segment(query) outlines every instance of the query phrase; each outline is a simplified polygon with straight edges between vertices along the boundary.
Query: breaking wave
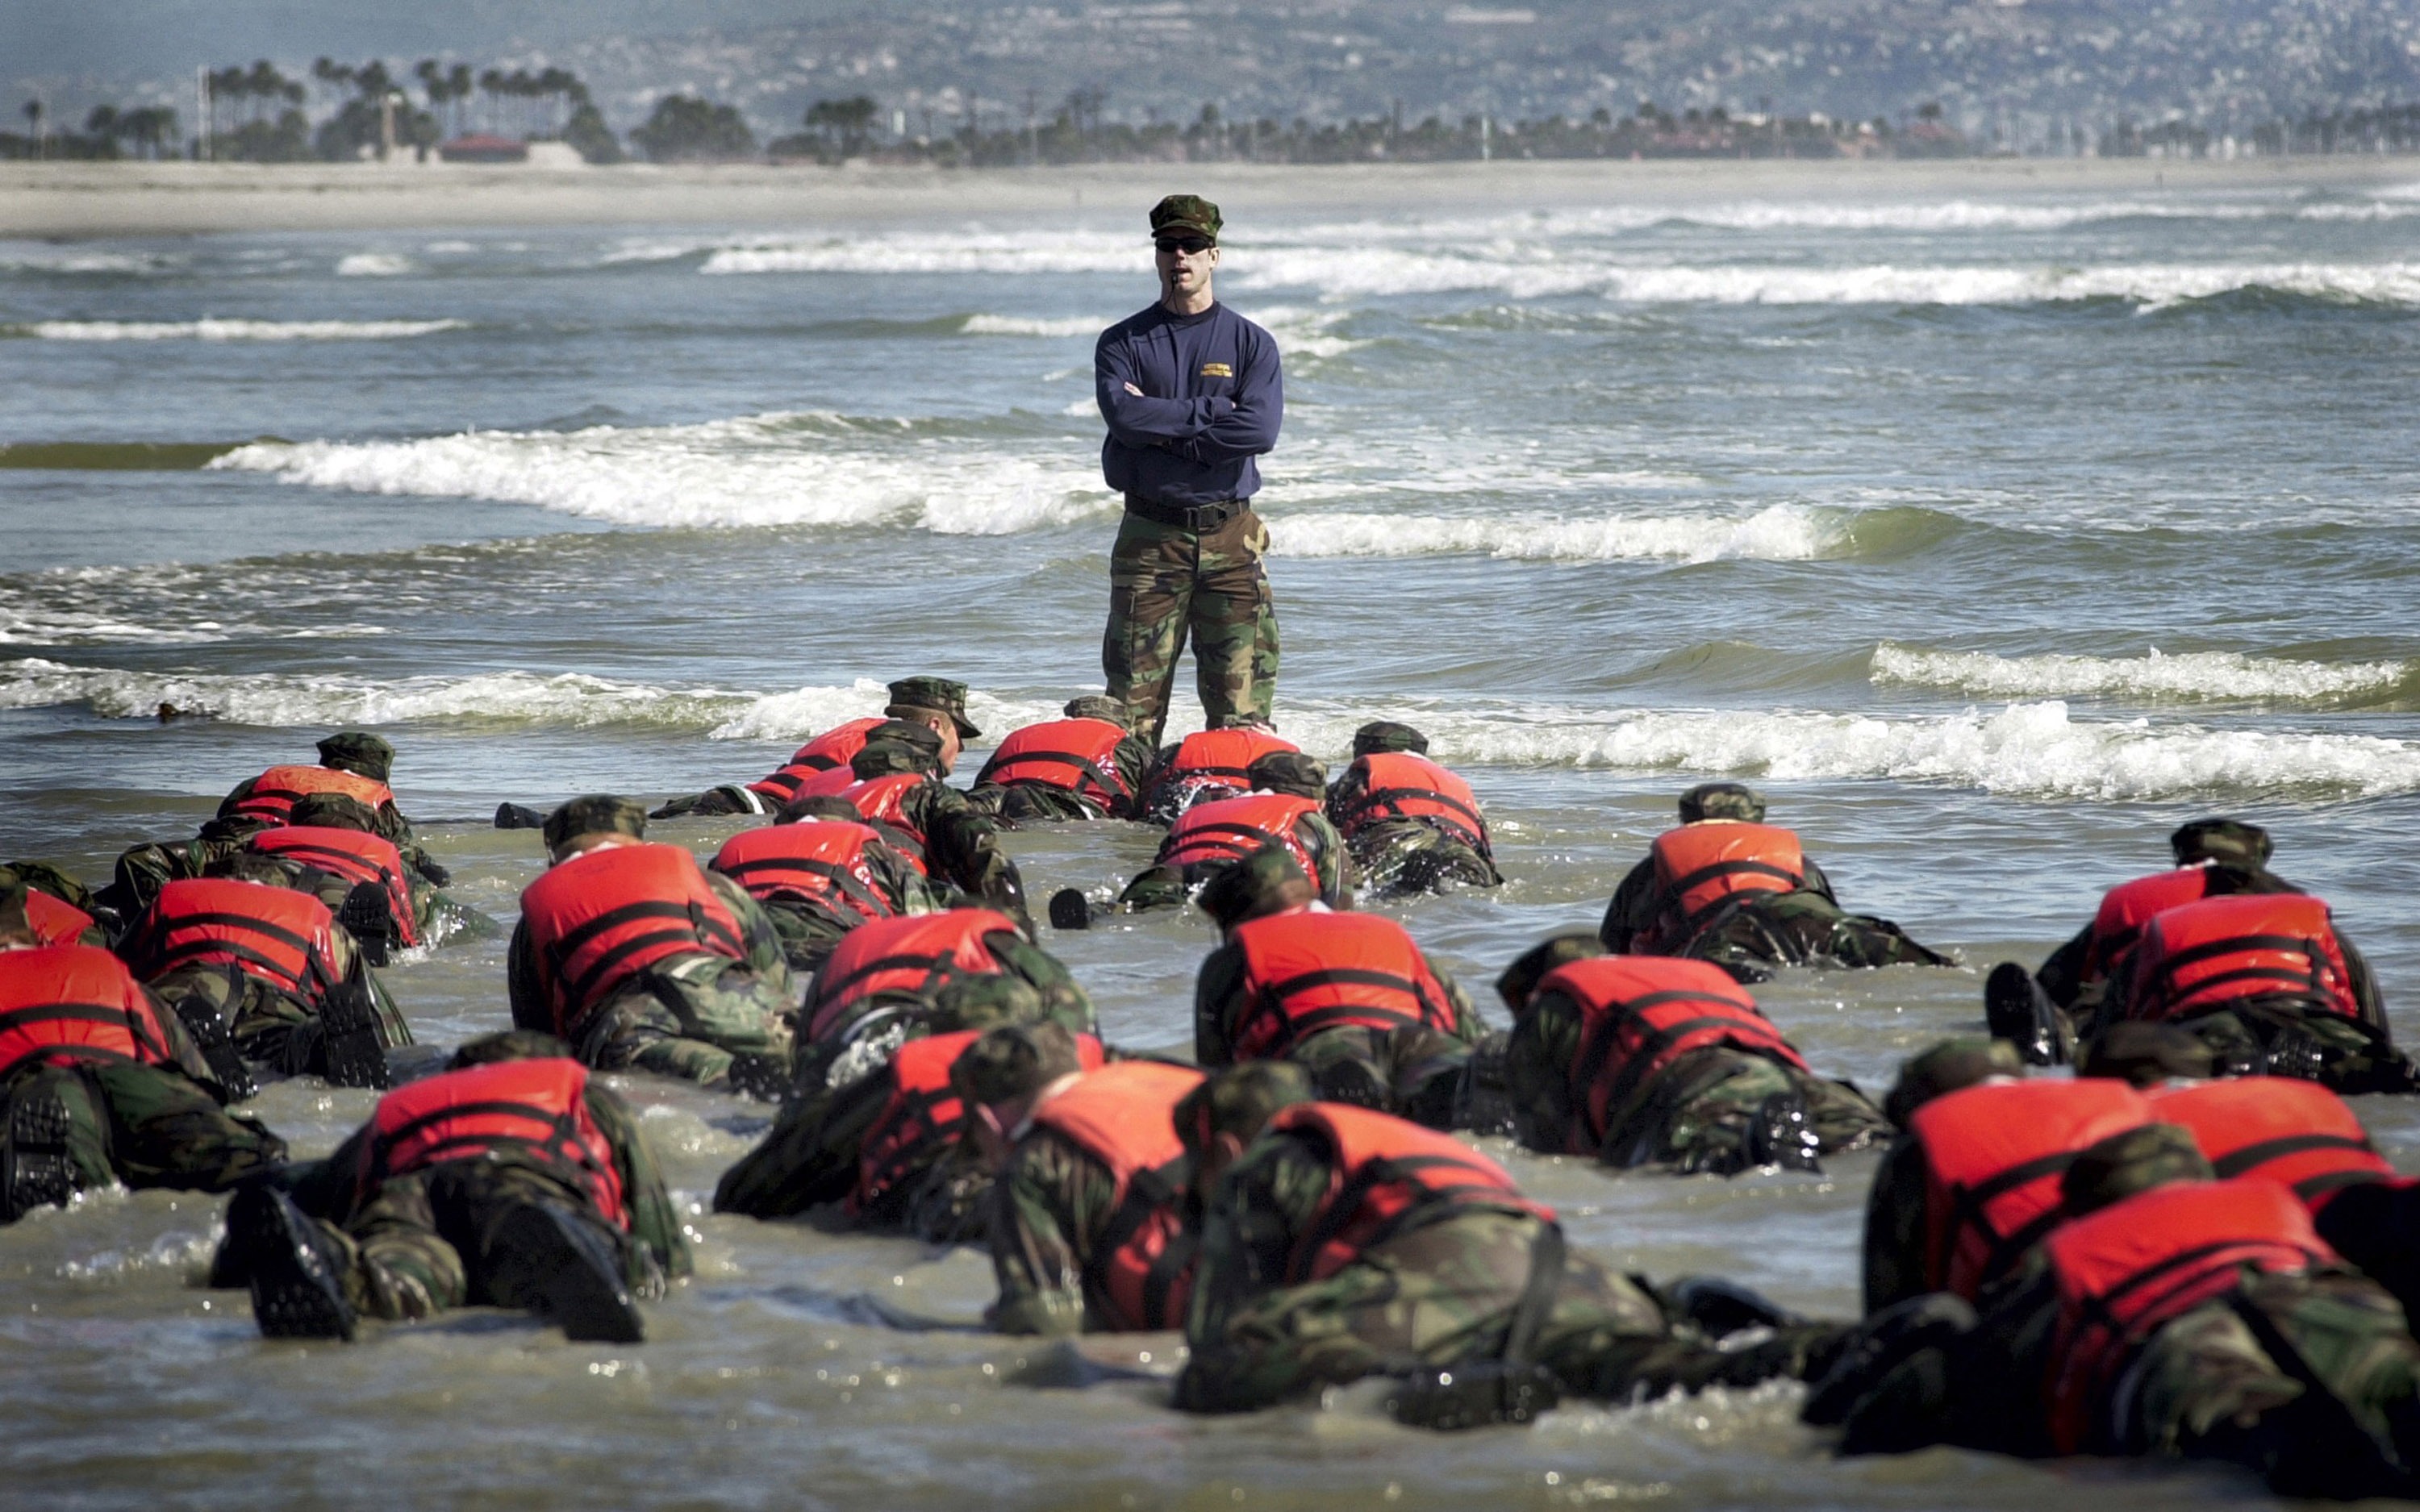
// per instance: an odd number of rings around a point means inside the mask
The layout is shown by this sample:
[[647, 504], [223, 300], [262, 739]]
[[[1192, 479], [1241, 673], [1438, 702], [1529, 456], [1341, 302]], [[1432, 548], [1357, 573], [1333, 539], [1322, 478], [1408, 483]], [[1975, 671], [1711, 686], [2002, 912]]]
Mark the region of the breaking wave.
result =
[[2199, 652], [2165, 655], [2154, 648], [2143, 658], [2111, 658], [2066, 655], [2003, 657], [1986, 654], [1928, 651], [1884, 642], [1872, 653], [1871, 681], [1947, 688], [1985, 697], [2114, 697], [2190, 701], [2246, 701], [2324, 703], [2389, 691], [2413, 673], [2412, 663], [2394, 660], [2339, 663], [2260, 657], [2227, 652]]
[[962, 334], [1055, 338], [1095, 337], [1110, 321], [1091, 317], [1047, 318], [978, 314], [967, 317], [958, 328]]
[[1311, 511], [1270, 520], [1271, 551], [1290, 557], [1387, 557], [1469, 553], [1509, 560], [1594, 562], [1644, 559], [1806, 561], [1845, 554], [1851, 544], [1847, 530], [1824, 512], [1778, 504], [1747, 517], [1682, 516], [1583, 519], [1541, 513], [1472, 518]]
[[262, 472], [299, 485], [392, 496], [472, 498], [523, 504], [625, 525], [662, 527], [718, 527], [903, 525], [946, 534], [1002, 534], [1072, 521], [1107, 509], [1113, 502], [1075, 448], [1018, 455], [996, 446], [900, 445], [911, 423], [778, 413], [688, 425], [640, 427], [597, 426], [571, 432], [475, 432], [408, 440], [249, 444], [212, 460], [209, 467]]
[[344, 255], [335, 266], [335, 274], [345, 277], [392, 277], [408, 275], [417, 270], [411, 260], [400, 255], [382, 253], [359, 253]]
[[53, 340], [89, 342], [189, 340], [214, 341], [328, 341], [399, 339], [466, 328], [470, 322], [458, 319], [344, 321], [340, 320], [283, 321], [205, 317], [197, 320], [166, 322], [93, 320], [55, 320], [0, 326], [0, 335]]

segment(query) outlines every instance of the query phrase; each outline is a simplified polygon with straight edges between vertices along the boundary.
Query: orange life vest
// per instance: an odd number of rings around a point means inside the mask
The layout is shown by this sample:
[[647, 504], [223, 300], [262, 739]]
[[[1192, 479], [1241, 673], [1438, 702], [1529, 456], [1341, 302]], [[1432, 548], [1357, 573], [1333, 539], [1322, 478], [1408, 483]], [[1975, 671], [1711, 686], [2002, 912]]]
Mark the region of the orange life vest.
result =
[[1115, 751], [1130, 733], [1114, 722], [1092, 718], [1069, 718], [1023, 727], [1008, 734], [975, 779], [975, 786], [1030, 783], [1070, 791], [1111, 812], [1131, 803], [1134, 795], [1115, 763]]
[[864, 746], [866, 733], [885, 720], [877, 717], [851, 720], [821, 734], [800, 747], [783, 766], [760, 780], [746, 785], [748, 790], [768, 798], [777, 809], [799, 796], [801, 784], [820, 773], [847, 768], [851, 760]]
[[1317, 801], [1298, 796], [1263, 793], [1197, 804], [1176, 818], [1160, 846], [1156, 864], [1185, 868], [1240, 860], [1273, 841], [1284, 846], [1316, 885], [1321, 872], [1295, 832], [1296, 821], [1320, 810]]
[[85, 932], [96, 927], [96, 922], [90, 915], [68, 903], [38, 889], [28, 888], [25, 895], [24, 909], [28, 924], [36, 939], [43, 945], [77, 943]]
[[1685, 1055], [1718, 1046], [1764, 1057], [1804, 1072], [1807, 1062], [1733, 980], [1708, 963], [1669, 958], [1607, 956], [1569, 963], [1541, 980], [1537, 992], [1559, 991], [1580, 1008], [1584, 1018], [1575, 1059], [1566, 1072], [1572, 1098], [1586, 1110], [1587, 1127], [1569, 1130], [1572, 1153], [1594, 1153], [1613, 1133], [1607, 1123], [1637, 1090]]
[[1803, 854], [1795, 832], [1776, 826], [1735, 821], [1705, 821], [1667, 830], [1651, 846], [1659, 895], [1659, 916], [1647, 939], [1633, 942], [1633, 950], [1652, 954], [1657, 947], [1673, 949], [1684, 947], [1700, 927], [1736, 893], [1793, 891], [1805, 887]]
[[2096, 913], [2078, 979], [2086, 984], [2105, 980], [2119, 961], [2138, 941], [2143, 926], [2157, 913], [2203, 899], [2207, 894], [2208, 868], [2195, 865], [2139, 878], [2105, 891]]
[[575, 1059], [543, 1057], [485, 1064], [431, 1076], [386, 1094], [376, 1108], [357, 1177], [357, 1200], [366, 1200], [385, 1180], [443, 1164], [509, 1152], [535, 1161], [566, 1178], [605, 1220], [627, 1231], [631, 1225], [613, 1148], [596, 1123], [585, 1102], [588, 1071]]
[[399, 943], [407, 947], [417, 945], [415, 912], [398, 847], [378, 835], [336, 827], [291, 825], [259, 832], [246, 840], [250, 851], [302, 863], [357, 885], [366, 882], [377, 885], [385, 894]]
[[2149, 1094], [2157, 1119], [2187, 1128], [2221, 1178], [2252, 1177], [2286, 1184], [2315, 1211], [2349, 1184], [2396, 1178], [2396, 1168], [2376, 1151], [2361, 1122], [2341, 1097], [2313, 1082], [2292, 1078], [2257, 1076], [2160, 1088]]
[[1555, 1221], [1554, 1210], [1526, 1198], [1509, 1175], [1492, 1160], [1450, 1136], [1398, 1118], [1347, 1104], [1313, 1103], [1280, 1109], [1264, 1130], [1311, 1135], [1329, 1156], [1330, 1177], [1326, 1193], [1288, 1257], [1283, 1284], [1295, 1285], [1330, 1276], [1370, 1251], [1420, 1224], [1459, 1211], [1494, 1211]]
[[743, 960], [748, 949], [739, 921], [715, 892], [694, 856], [681, 846], [637, 842], [594, 849], [551, 868], [523, 891], [520, 906], [535, 965], [559, 1033], [566, 1035], [614, 990], [645, 969], [675, 957], [704, 953]]
[[314, 1008], [338, 979], [334, 964], [333, 915], [317, 898], [295, 889], [229, 878], [194, 878], [168, 882], [120, 948], [133, 970], [147, 982], [188, 964], [230, 965]]
[[1168, 815], [1184, 811], [1217, 789], [1241, 794], [1251, 788], [1247, 770], [1255, 760], [1272, 753], [1299, 753], [1299, 747], [1274, 734], [1249, 729], [1221, 729], [1196, 733], [1182, 739], [1172, 759], [1151, 774], [1142, 798], [1146, 809]]
[[1198, 1069], [1134, 1059], [1094, 1070], [1043, 1103], [1033, 1114], [1032, 1122], [1063, 1137], [1109, 1168], [1115, 1180], [1114, 1199], [1107, 1228], [1084, 1261], [1086, 1290], [1113, 1332], [1138, 1332], [1183, 1327], [1193, 1277], [1196, 1243], [1185, 1231], [1181, 1206], [1186, 1187], [1185, 1151], [1171, 1122], [1175, 1105], [1205, 1079]]
[[1924, 1276], [1928, 1287], [1972, 1300], [2053, 1228], [2061, 1217], [2061, 1179], [2079, 1152], [2102, 1139], [2154, 1121], [2157, 1116], [2141, 1094], [2119, 1080], [2090, 1078], [2071, 1080], [2027, 1080], [1973, 1086], [1935, 1098], [1915, 1112], [1907, 1131], [1922, 1148], [1926, 1166]]
[[85, 1059], [168, 1064], [171, 1041], [150, 997], [117, 957], [100, 948], [70, 944], [0, 951], [0, 1079], [32, 1059], [60, 1065]]
[[1005, 915], [988, 909], [958, 908], [936, 913], [872, 921], [847, 933], [817, 972], [808, 998], [808, 1041], [818, 1041], [842, 1026], [853, 1005], [880, 993], [930, 994], [956, 977], [1001, 974], [1003, 968], [985, 944], [985, 936], [997, 932], [1019, 933], [1016, 924]]
[[2163, 1185], [2063, 1225], [2052, 1232], [2045, 1244], [2057, 1288], [2059, 1312], [2045, 1387], [2052, 1442], [2060, 1454], [2073, 1455], [2099, 1445], [2094, 1427], [2107, 1420], [2110, 1392], [2140, 1348], [2161, 1326], [2235, 1288], [2245, 1265], [2264, 1273], [2294, 1273], [2338, 1260], [2314, 1230], [2306, 1209], [2274, 1181], [2239, 1180]]
[[1234, 927], [1228, 939], [1243, 955], [1243, 1001], [1227, 1034], [1237, 1061], [1280, 1057], [1312, 1033], [1347, 1025], [1384, 1029], [1424, 1027], [1452, 1036], [1459, 1026], [1450, 998], [1403, 926], [1381, 916], [1359, 913], [1313, 913], [1307, 909], [1253, 918]]
[[2133, 956], [2125, 1011], [2131, 1019], [2166, 1022], [2188, 1020], [2253, 997], [2295, 996], [2324, 1011], [2358, 1020], [2362, 1013], [2324, 902], [2298, 894], [2240, 894], [2210, 898], [2160, 912], [2146, 926]]
[[923, 829], [906, 815], [903, 803], [907, 795], [933, 779], [923, 773], [892, 773], [875, 778], [854, 781], [841, 788], [836, 795], [855, 807], [867, 822], [890, 825], [909, 837], [920, 847], [928, 842]]
[[314, 794], [332, 793], [352, 798], [376, 810], [395, 801], [387, 784], [358, 774], [323, 766], [282, 765], [270, 768], [253, 780], [250, 792], [230, 806], [228, 815], [263, 819], [276, 825], [285, 824], [296, 800]]
[[835, 821], [806, 821], [743, 831], [730, 838], [709, 864], [714, 870], [739, 883], [752, 896], [768, 903], [803, 903], [817, 905], [844, 920], [892, 918], [898, 912], [895, 901], [884, 895], [864, 853], [869, 845], [881, 843], [881, 836], [869, 825]]
[[[965, 1123], [965, 1108], [951, 1088], [950, 1073], [959, 1057], [985, 1030], [967, 1030], [908, 1041], [893, 1053], [889, 1065], [892, 1088], [885, 1103], [860, 1139], [859, 1171], [854, 1188], [844, 1200], [844, 1210], [853, 1217], [862, 1216], [882, 1199], [920, 1175], [943, 1148], [958, 1139]], [[1081, 1069], [1097, 1070], [1105, 1061], [1103, 1046], [1094, 1035], [1080, 1034], [1074, 1037]]]
[[1388, 820], [1411, 819], [1430, 825], [1484, 856], [1490, 854], [1488, 833], [1474, 793], [1459, 776], [1423, 756], [1402, 751], [1366, 755], [1357, 759], [1335, 791], [1351, 795], [1350, 807], [1339, 807], [1330, 814], [1347, 841], [1370, 825]]

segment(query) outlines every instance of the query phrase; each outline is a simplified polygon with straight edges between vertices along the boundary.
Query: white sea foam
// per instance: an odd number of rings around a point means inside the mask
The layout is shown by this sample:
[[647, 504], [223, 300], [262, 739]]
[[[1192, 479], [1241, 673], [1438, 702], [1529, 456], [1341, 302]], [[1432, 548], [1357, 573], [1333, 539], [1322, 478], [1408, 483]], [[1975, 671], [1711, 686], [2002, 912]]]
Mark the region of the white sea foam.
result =
[[337, 263], [334, 270], [338, 276], [354, 277], [390, 277], [406, 275], [415, 271], [415, 266], [410, 259], [400, 255], [385, 253], [358, 253], [345, 255]]
[[165, 255], [104, 252], [80, 247], [54, 247], [32, 244], [17, 244], [0, 248], [0, 271], [68, 274], [121, 274], [161, 271], [176, 265], [177, 260]]
[[422, 677], [382, 684], [337, 675], [257, 675], [147, 671], [72, 666], [38, 658], [0, 662], [0, 709], [81, 704], [101, 717], [150, 717], [163, 701], [188, 712], [252, 725], [282, 727], [340, 723], [387, 724], [435, 718], [487, 718], [581, 726], [634, 723], [695, 727], [712, 725], [743, 710], [752, 695], [711, 689], [672, 689], [574, 674], [547, 675], [507, 671], [459, 677]]
[[1274, 553], [1295, 557], [1385, 557], [1474, 553], [1501, 559], [1581, 562], [1666, 558], [1695, 562], [1730, 558], [1774, 561], [1814, 560], [1836, 554], [1847, 547], [1847, 532], [1830, 519], [1807, 509], [1778, 504], [1746, 517], [1677, 516], [1581, 519], [1545, 515], [1452, 517], [1319, 511], [1281, 516], [1269, 522]]
[[714, 249], [702, 263], [700, 272], [714, 275], [820, 272], [1035, 274], [1127, 271], [1149, 273], [1150, 247], [1137, 236], [1075, 231], [1048, 233], [999, 233], [970, 230], [781, 241], [768, 240]]
[[959, 328], [962, 334], [1063, 338], [1096, 336], [1110, 321], [1091, 317], [1052, 318], [1001, 316], [979, 314], [966, 317]]
[[2323, 702], [2393, 687], [2412, 673], [2412, 663], [2397, 660], [2336, 663], [2251, 656], [2237, 653], [2203, 652], [2164, 655], [2154, 648], [2143, 658], [2111, 658], [2059, 655], [2005, 657], [1977, 653], [1926, 651], [1884, 642], [1872, 654], [1871, 681], [1942, 687], [1985, 697], [2111, 697], [2185, 700]]
[[91, 342], [189, 340], [214, 341], [330, 341], [402, 339], [464, 328], [470, 323], [460, 319], [342, 321], [338, 320], [285, 321], [205, 317], [197, 320], [167, 322], [96, 320], [55, 320], [0, 327], [0, 332], [51, 340]]
[[487, 499], [637, 526], [711, 527], [892, 524], [952, 534], [1001, 534], [1068, 522], [1109, 508], [1112, 501], [1077, 455], [1045, 451], [1022, 456], [992, 447], [901, 444], [907, 423], [855, 421], [829, 415], [774, 414], [682, 426], [594, 427], [573, 432], [473, 432], [414, 440], [248, 444], [211, 461], [211, 468], [266, 472], [292, 484], [373, 494]]

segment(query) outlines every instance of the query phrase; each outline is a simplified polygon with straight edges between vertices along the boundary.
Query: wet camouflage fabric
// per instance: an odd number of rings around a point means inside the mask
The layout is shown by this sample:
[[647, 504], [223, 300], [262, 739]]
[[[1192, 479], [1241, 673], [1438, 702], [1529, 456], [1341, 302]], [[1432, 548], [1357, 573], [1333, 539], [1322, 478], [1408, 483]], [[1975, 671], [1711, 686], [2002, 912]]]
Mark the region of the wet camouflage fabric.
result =
[[1572, 1093], [1570, 1073], [1584, 1037], [1584, 1020], [1578, 1006], [1558, 990], [1541, 994], [1515, 1025], [1506, 1047], [1504, 1077], [1519, 1139], [1530, 1149], [1558, 1153], [1571, 1149], [1575, 1134], [1611, 1165], [1668, 1165], [1682, 1172], [1732, 1173], [1753, 1164], [1746, 1145], [1757, 1113], [1770, 1098], [1795, 1093], [1804, 1100], [1823, 1155], [1857, 1149], [1887, 1131], [1889, 1125], [1876, 1107], [1851, 1085], [1807, 1074], [1770, 1058], [1718, 1046], [1683, 1055], [1606, 1113], [1605, 1138], [1590, 1140], [1588, 1111]]
[[286, 1160], [287, 1145], [257, 1120], [225, 1112], [205, 1084], [172, 1068], [117, 1063], [87, 1063], [71, 1066], [31, 1066], [18, 1072], [0, 1094], [0, 1149], [11, 1139], [14, 1120], [8, 1116], [19, 1100], [54, 1095], [68, 1117], [67, 1152], [79, 1190], [122, 1183], [130, 1187], [219, 1191]]
[[[1634, 938], [1652, 930], [1657, 922], [1663, 903], [1652, 854], [1637, 862], [1618, 885], [1599, 929], [1599, 936], [1609, 951], [1628, 954]], [[1826, 876], [1811, 857], [1802, 857], [1803, 890], [1837, 903], [1836, 896]]]
[[[1869, 916], [1848, 915], [1839, 908], [1827, 879], [1810, 858], [1802, 861], [1806, 887], [1792, 892], [1738, 893], [1727, 906], [1705, 921], [1683, 949], [1657, 952], [1711, 962], [1744, 982], [1765, 981], [1777, 966], [1795, 965], [1863, 968], [1897, 964], [1949, 964], [1948, 960], [1913, 941], [1893, 922]], [[1600, 927], [1600, 939], [1615, 953], [1628, 953], [1632, 941], [1654, 923], [1662, 903], [1652, 856], [1637, 863], [1620, 884]]]
[[[1175, 1406], [1203, 1412], [1246, 1411], [1369, 1375], [1499, 1359], [1544, 1226], [1528, 1215], [1464, 1211], [1412, 1227], [1322, 1281], [1284, 1287], [1287, 1259], [1316, 1214], [1332, 1175], [1325, 1155], [1300, 1136], [1278, 1133], [1262, 1137], [1223, 1175], [1204, 1214], [1200, 1264], [1186, 1333], [1191, 1357], [1175, 1388]], [[1569, 1252], [1551, 1311], [1528, 1353], [1575, 1393], [1606, 1400], [1721, 1383], [1744, 1384], [1806, 1369], [1812, 1350], [1830, 1330], [1785, 1328], [1765, 1344], [1726, 1353], [1687, 1326], [1674, 1326], [1652, 1292], [1589, 1257]]]
[[1176, 666], [1190, 637], [1197, 665], [1197, 687], [1209, 727], [1270, 719], [1280, 659], [1280, 636], [1271, 593], [1263, 563], [1269, 537], [1263, 520], [1249, 507], [1216, 530], [1202, 532], [1152, 521], [1130, 512], [1124, 517], [1110, 560], [1111, 605], [1102, 648], [1108, 696], [1127, 704], [1133, 730], [1156, 748], [1163, 731]]
[[19, 860], [0, 867], [0, 895], [21, 886], [31, 891], [44, 893], [93, 916], [96, 921], [74, 940], [61, 943], [76, 943], [106, 949], [109, 942], [100, 902], [80, 882], [50, 863], [34, 860]]
[[[787, 1059], [799, 993], [786, 963], [782, 936], [766, 911], [732, 880], [709, 872], [705, 877], [739, 923], [747, 952], [741, 961], [706, 952], [677, 956], [640, 972], [566, 1027], [581, 1061], [600, 1071], [642, 1070], [712, 1086], [727, 1081], [735, 1055], [742, 1053]], [[523, 922], [514, 932], [507, 963], [514, 1026], [557, 1033]]]
[[928, 995], [880, 991], [852, 1002], [844, 1020], [829, 1027], [819, 1041], [798, 1047], [795, 1081], [801, 1096], [818, 1088], [839, 1086], [876, 1071], [907, 1038], [998, 1025], [1054, 1023], [1074, 1033], [1097, 1033], [1097, 1021], [1093, 1000], [1062, 962], [1026, 936], [996, 930], [984, 940], [1005, 975], [967, 978]]
[[[1093, 794], [1031, 780], [1003, 784], [978, 784], [968, 795], [976, 807], [1012, 825], [1082, 821], [1107, 818], [1128, 819], [1137, 817], [1126, 805], [1105, 806]], [[1149, 741], [1130, 734], [1113, 748], [1111, 775], [1121, 779], [1128, 793], [1139, 795], [1156, 753]]]
[[[1319, 900], [1333, 908], [1349, 907], [1356, 878], [1351, 854], [1333, 824], [1323, 814], [1313, 810], [1295, 821], [1293, 834], [1314, 863]], [[1191, 893], [1233, 863], [1233, 859], [1195, 864], [1182, 869], [1156, 864], [1135, 875], [1116, 902], [1122, 911], [1134, 912], [1183, 904]]]
[[209, 867], [244, 850], [241, 839], [198, 839], [187, 841], [144, 844], [130, 848], [116, 860], [112, 881], [96, 899], [127, 925], [138, 918], [167, 882], [203, 877]]
[[1033, 1130], [1020, 1141], [1008, 1165], [994, 1183], [986, 1208], [988, 1240], [1000, 1293], [987, 1319], [997, 1333], [1053, 1336], [1107, 1329], [1113, 1310], [1086, 1282], [1086, 1263], [1105, 1246], [1118, 1205], [1114, 1176], [1105, 1165], [1053, 1131]]
[[2420, 1072], [2370, 1025], [2291, 1002], [2258, 1002], [2191, 1018], [2180, 1025], [2210, 1049], [2216, 1074], [2282, 1074], [2314, 1081], [2346, 1095], [2420, 1090]]
[[388, 1180], [365, 1196], [355, 1191], [367, 1130], [357, 1132], [327, 1160], [300, 1174], [293, 1196], [345, 1260], [344, 1285], [349, 1299], [364, 1316], [393, 1319], [423, 1318], [468, 1304], [495, 1301], [481, 1289], [489, 1236], [514, 1208], [530, 1203], [550, 1203], [593, 1220], [597, 1230], [625, 1260], [626, 1276], [637, 1296], [659, 1296], [667, 1280], [690, 1273], [692, 1263], [688, 1239], [658, 1164], [628, 1107], [609, 1088], [591, 1083], [585, 1098], [590, 1116], [614, 1151], [632, 1227], [627, 1235], [597, 1218], [582, 1192], [542, 1165], [504, 1152], [442, 1165]]
[[[758, 901], [781, 938], [786, 961], [802, 978], [816, 969], [848, 932], [865, 920], [856, 912], [797, 897], [778, 897]], [[944, 888], [939, 888], [891, 846], [869, 844], [862, 856], [873, 879], [873, 892], [900, 916], [922, 915], [945, 908]]]
[[1438, 828], [1415, 819], [1380, 821], [1365, 825], [1349, 840], [1349, 849], [1362, 887], [1377, 895], [1439, 891], [1450, 886], [1490, 887], [1502, 885], [1502, 875], [1484, 855]]
[[[1450, 1127], [1458, 1111], [1472, 1044], [1486, 1029], [1471, 998], [1453, 977], [1430, 965], [1445, 989], [1457, 1024], [1451, 1035], [1422, 1027], [1386, 1029], [1345, 1025], [1312, 1033], [1286, 1048], [1284, 1057], [1309, 1072], [1323, 1099], [1370, 1106], [1435, 1127]], [[1209, 1069], [1234, 1063], [1232, 1030], [1246, 1005], [1245, 963], [1240, 949], [1224, 945], [1206, 958], [1198, 976], [1194, 1012], [1196, 1061]]]
[[[2320, 1271], [2300, 1275], [2244, 1273], [2233, 1293], [2193, 1309], [2156, 1331], [2115, 1379], [2113, 1399], [2095, 1404], [2086, 1453], [2220, 1459], [2246, 1465], [2288, 1495], [2413, 1495], [2420, 1483], [2382, 1464], [2420, 1451], [2420, 1354], [2399, 1305], [2373, 1281], [2346, 1271]], [[2044, 1386], [2053, 1365], [2057, 1307], [2055, 1286], [2038, 1251], [2015, 1277], [1985, 1295], [1981, 1317], [1970, 1331], [1903, 1363], [1860, 1399], [1848, 1419], [1847, 1443], [1888, 1452], [1944, 1443], [2029, 1457], [2052, 1455]], [[2262, 1335], [2300, 1358], [2281, 1360]]]
[[1002, 911], [1023, 923], [1029, 919], [1021, 876], [1001, 843], [999, 824], [965, 794], [935, 778], [908, 791], [901, 805], [903, 818], [923, 840], [923, 850], [931, 876], [954, 886], [979, 905]]

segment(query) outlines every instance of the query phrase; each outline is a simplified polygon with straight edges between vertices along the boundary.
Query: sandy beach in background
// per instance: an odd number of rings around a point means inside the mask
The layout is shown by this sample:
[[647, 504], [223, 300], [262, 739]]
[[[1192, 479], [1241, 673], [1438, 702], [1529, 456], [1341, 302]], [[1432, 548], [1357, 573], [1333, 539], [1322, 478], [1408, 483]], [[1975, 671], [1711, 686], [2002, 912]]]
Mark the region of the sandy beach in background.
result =
[[1174, 187], [1204, 193], [1235, 211], [1309, 207], [1380, 211], [1447, 203], [1473, 207], [1816, 195], [1915, 196], [2090, 191], [2420, 183], [2420, 158], [2343, 156], [2243, 160], [2055, 159], [1838, 162], [1771, 161], [1521, 161], [1433, 164], [1106, 164], [1004, 170], [752, 165], [551, 169], [456, 165], [277, 165], [113, 162], [0, 163], [0, 236], [52, 239], [271, 231], [612, 224], [783, 224], [815, 218], [905, 219], [1027, 213], [1145, 203]]

